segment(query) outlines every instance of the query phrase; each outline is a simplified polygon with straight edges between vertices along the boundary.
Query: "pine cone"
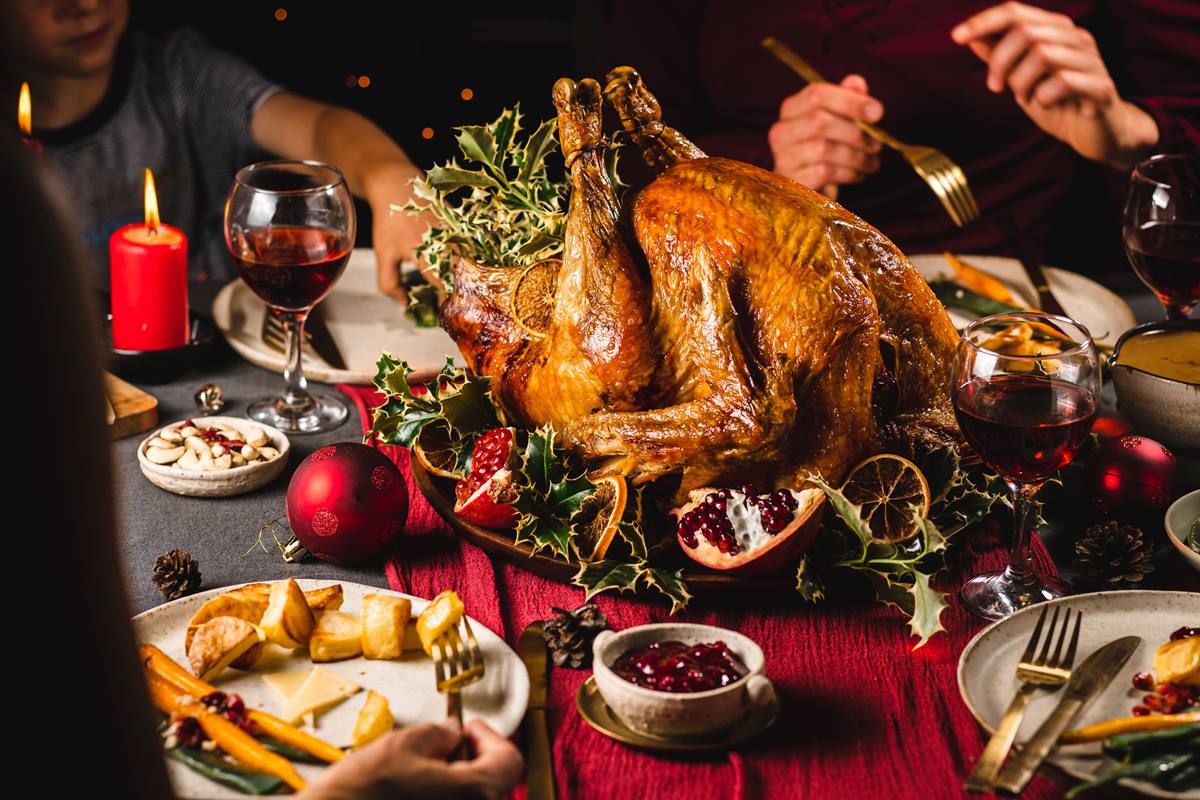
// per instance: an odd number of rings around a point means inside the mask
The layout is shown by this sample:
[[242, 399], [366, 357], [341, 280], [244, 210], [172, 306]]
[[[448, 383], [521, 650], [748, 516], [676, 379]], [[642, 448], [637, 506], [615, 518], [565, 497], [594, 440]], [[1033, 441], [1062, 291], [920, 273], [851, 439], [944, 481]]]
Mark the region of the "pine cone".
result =
[[1143, 539], [1143, 532], [1131, 526], [1120, 526], [1113, 520], [1087, 528], [1076, 542], [1073, 568], [1080, 582], [1086, 585], [1102, 588], [1119, 588], [1138, 584], [1144, 576], [1153, 571], [1154, 566], [1151, 560], [1153, 549], [1152, 545]]
[[554, 664], [559, 667], [566, 666], [573, 669], [582, 669], [590, 666], [592, 653], [592, 642], [598, 633], [607, 627], [607, 619], [594, 602], [589, 602], [571, 612], [557, 607], [551, 609], [559, 615], [546, 622], [543, 629], [545, 639], [550, 649]]
[[176, 548], [157, 558], [154, 565], [152, 581], [166, 599], [172, 600], [190, 593], [201, 585], [201, 575], [198, 562], [185, 550]]

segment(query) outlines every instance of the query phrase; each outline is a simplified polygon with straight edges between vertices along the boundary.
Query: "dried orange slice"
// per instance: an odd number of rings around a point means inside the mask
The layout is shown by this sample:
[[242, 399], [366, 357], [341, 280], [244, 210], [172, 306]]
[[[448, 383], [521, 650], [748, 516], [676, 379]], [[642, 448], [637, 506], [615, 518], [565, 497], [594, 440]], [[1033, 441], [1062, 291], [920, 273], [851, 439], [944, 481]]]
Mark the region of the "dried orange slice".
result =
[[431, 423], [424, 427], [413, 444], [412, 451], [422, 467], [432, 474], [441, 477], [460, 480], [466, 476], [460, 465], [448, 428], [443, 423]]
[[511, 297], [513, 317], [520, 327], [532, 335], [540, 337], [546, 335], [551, 326], [558, 277], [562, 263], [560, 259], [548, 259], [526, 267], [514, 285]]
[[853, 469], [842, 488], [842, 492], [851, 502], [860, 506], [863, 519], [870, 525], [873, 535], [878, 539], [893, 542], [903, 541], [915, 535], [918, 529], [913, 519], [912, 507], [916, 506], [921, 516], [928, 515], [931, 501], [929, 486], [920, 469], [908, 459], [892, 454], [881, 454], [863, 461]]
[[623, 476], [615, 475], [602, 477], [594, 481], [597, 488], [594, 494], [583, 500], [578, 511], [571, 516], [572, 544], [580, 561], [589, 562], [603, 559], [616, 533], [627, 503], [627, 485]]

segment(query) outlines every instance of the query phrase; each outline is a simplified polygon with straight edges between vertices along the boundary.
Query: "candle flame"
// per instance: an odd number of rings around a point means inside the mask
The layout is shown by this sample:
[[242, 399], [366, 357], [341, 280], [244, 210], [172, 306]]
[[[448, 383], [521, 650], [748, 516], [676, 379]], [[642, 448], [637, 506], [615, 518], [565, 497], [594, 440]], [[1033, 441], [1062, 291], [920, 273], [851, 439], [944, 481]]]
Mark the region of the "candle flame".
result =
[[160, 226], [160, 218], [154, 181], [151, 169], [145, 168], [145, 186], [144, 193], [145, 215], [145, 225], [155, 231]]
[[32, 134], [31, 117], [31, 104], [29, 86], [27, 82], [22, 82], [20, 89], [18, 108], [18, 122], [19, 128], [23, 136], [28, 137]]

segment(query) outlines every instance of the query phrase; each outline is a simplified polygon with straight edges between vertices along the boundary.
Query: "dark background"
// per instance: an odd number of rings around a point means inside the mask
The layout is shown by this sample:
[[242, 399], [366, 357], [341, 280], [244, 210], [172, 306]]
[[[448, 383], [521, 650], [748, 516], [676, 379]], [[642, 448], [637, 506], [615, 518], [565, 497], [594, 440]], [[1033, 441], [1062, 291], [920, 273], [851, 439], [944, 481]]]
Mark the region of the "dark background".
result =
[[[585, 0], [554, 2], [416, 2], [373, 0], [342, 0], [336, 3], [262, 2], [169, 3], [132, 0], [130, 27], [152, 33], [188, 26], [202, 33], [209, 41], [251, 63], [267, 77], [304, 96], [357, 110], [379, 124], [422, 170], [457, 155], [453, 126], [491, 122], [504, 108], [519, 102], [528, 129], [554, 114], [550, 91], [557, 77], [601, 77], [611, 65], [603, 65], [602, 32], [611, 3]], [[364, 203], [358, 201], [358, 246], [371, 246], [370, 214]], [[463, 89], [471, 90], [471, 100], [463, 100]], [[360, 88], [358, 78], [369, 78], [368, 85]], [[422, 135], [425, 128], [433, 130], [429, 139]]]
[[[154, 33], [185, 26], [198, 30], [212, 43], [243, 58], [273, 80], [302, 95], [357, 110], [378, 123], [422, 169], [456, 155], [453, 126], [491, 122], [503, 108], [519, 101], [529, 129], [555, 113], [550, 99], [552, 86], [557, 77], [603, 77], [602, 30], [610, 4], [605, 2], [415, 2], [344, 0], [336, 4], [249, 0], [238, 3], [168, 3], [133, 0], [130, 27]], [[357, 78], [369, 77], [369, 86], [359, 87]], [[431, 139], [421, 137], [425, 127], [434, 131]], [[464, 88], [474, 93], [471, 100], [461, 98]], [[275, 19], [279, 8], [287, 12], [284, 20]]]

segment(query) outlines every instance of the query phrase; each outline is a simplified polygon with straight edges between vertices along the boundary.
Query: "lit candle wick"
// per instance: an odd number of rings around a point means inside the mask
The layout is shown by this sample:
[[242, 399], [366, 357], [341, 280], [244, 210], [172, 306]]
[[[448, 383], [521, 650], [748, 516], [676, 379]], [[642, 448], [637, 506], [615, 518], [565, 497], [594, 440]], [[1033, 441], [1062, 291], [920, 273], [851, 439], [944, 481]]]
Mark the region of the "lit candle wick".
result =
[[32, 133], [31, 116], [31, 102], [29, 86], [27, 82], [22, 82], [20, 89], [18, 107], [18, 124], [21, 134], [26, 138], [30, 137]]
[[153, 175], [150, 169], [146, 168], [144, 174], [144, 193], [145, 223], [151, 236], [157, 236], [160, 219]]

